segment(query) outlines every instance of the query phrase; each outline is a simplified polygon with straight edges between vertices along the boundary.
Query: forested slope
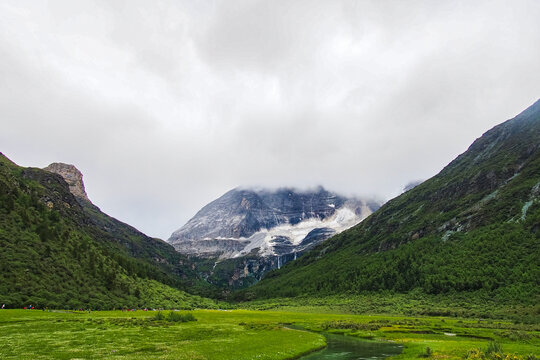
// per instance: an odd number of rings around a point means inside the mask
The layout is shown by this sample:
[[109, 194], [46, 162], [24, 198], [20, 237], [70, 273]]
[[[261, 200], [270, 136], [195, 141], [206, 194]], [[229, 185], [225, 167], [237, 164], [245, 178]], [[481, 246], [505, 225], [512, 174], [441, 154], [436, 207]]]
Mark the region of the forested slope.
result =
[[175, 252], [171, 246], [160, 240], [151, 238], [99, 211], [98, 207], [75, 198], [70, 192], [67, 184], [61, 176], [40, 169], [19, 167], [0, 153], [0, 302], [10, 307], [18, 307], [30, 304], [41, 307], [69, 308], [90, 307], [96, 308], [143, 307], [175, 307], [214, 306], [211, 301], [188, 294], [180, 290], [200, 290], [204, 284], [191, 269], [191, 264], [187, 258]]
[[259, 284], [238, 294], [238, 299], [267, 298], [308, 294], [317, 295], [388, 291], [404, 293], [414, 290], [430, 294], [449, 294], [458, 292], [505, 301], [519, 301], [533, 304], [539, 301], [540, 271], [540, 100], [516, 117], [490, 130], [472, 144], [468, 150], [443, 169], [439, 174], [389, 202], [359, 225], [332, 238], [297, 261], [269, 274]]

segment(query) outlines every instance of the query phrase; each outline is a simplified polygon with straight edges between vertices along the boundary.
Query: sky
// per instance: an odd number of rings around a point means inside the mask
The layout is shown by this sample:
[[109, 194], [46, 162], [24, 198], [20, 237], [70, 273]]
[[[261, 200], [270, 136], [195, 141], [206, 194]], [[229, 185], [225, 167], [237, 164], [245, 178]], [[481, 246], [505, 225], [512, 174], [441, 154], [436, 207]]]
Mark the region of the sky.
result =
[[431, 178], [488, 129], [516, 115], [540, 98], [540, 0], [496, 1], [303, 0], [145, 1], [30, 1], [0, 1], [0, 152], [21, 166], [44, 167], [53, 162], [71, 163], [83, 172], [87, 195], [103, 211], [152, 236], [166, 239], [206, 204], [236, 186], [291, 186], [303, 188], [319, 185], [342, 194], [391, 199], [410, 181]]

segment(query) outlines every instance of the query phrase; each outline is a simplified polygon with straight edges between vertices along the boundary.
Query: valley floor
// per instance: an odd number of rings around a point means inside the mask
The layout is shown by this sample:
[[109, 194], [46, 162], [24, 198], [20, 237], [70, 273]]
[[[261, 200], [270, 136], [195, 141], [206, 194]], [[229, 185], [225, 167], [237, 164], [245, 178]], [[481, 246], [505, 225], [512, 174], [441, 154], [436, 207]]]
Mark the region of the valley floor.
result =
[[[379, 315], [360, 315], [282, 311], [214, 310], [196, 310], [190, 312], [197, 321], [182, 322], [189, 317], [169, 315], [169, 311], [163, 312], [164, 318], [160, 320], [155, 311], [52, 312], [37, 310], [0, 310], [0, 358], [5, 359], [219, 359], [292, 359], [325, 346], [325, 339], [318, 331], [340, 333], [364, 339], [396, 342], [404, 345], [403, 353], [394, 359], [410, 359], [424, 356], [436, 359], [463, 359], [471, 349], [470, 358], [480, 359], [490, 343], [495, 342], [501, 346], [505, 355], [511, 353], [517, 355], [506, 359], [534, 359], [540, 355], [540, 326], [519, 324], [507, 321], [483, 320], [437, 317], [418, 317]], [[292, 330], [288, 326], [299, 326], [310, 331]], [[185, 310], [174, 315], [186, 315]]]

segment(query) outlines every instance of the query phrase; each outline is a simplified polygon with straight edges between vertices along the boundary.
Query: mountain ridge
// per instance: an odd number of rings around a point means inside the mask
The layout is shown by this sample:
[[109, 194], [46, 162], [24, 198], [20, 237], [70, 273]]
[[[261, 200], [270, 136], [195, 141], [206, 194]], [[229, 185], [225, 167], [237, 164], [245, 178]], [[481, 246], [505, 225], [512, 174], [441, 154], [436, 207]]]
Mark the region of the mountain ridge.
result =
[[252, 188], [243, 186], [232, 189], [205, 206], [181, 228], [173, 233], [168, 241], [181, 253], [188, 255], [193, 259], [197, 257], [197, 269], [208, 282], [226, 290], [247, 287], [257, 282], [268, 272], [300, 257], [310, 249], [334, 235], [358, 223], [380, 206], [377, 201], [346, 197], [327, 190], [320, 186], [309, 189], [298, 189], [287, 187], [269, 189], [260, 187]]
[[37, 168], [18, 166], [0, 153], [0, 301], [10, 307], [21, 307], [30, 303], [37, 307], [67, 308], [72, 309], [87, 307], [106, 309], [125, 307], [211, 307], [216, 305], [212, 301], [188, 294], [182, 290], [194, 291], [198, 288], [204, 292], [208, 284], [199, 278], [192, 268], [192, 262], [178, 253], [164, 241], [148, 237], [134, 228], [106, 215], [84, 198], [75, 196], [72, 189], [61, 175]]
[[539, 253], [540, 205], [539, 191], [540, 185], [540, 100], [517, 116], [487, 131], [437, 175], [383, 205], [380, 209], [358, 225], [333, 237], [296, 261], [268, 274], [263, 280], [253, 287], [240, 293], [239, 298], [294, 296], [302, 294], [333, 294], [346, 292], [387, 291], [407, 292], [415, 289], [434, 294], [456, 291], [479, 292], [505, 300], [512, 298], [528, 301], [537, 301], [540, 275]]
[[[250, 253], [257, 248], [260, 256], [277, 255], [275, 250], [287, 242], [291, 248], [289, 253], [293, 253], [292, 246], [303, 241], [298, 236], [306, 237], [310, 231], [320, 227], [335, 231], [344, 226], [349, 227], [360, 221], [381, 205], [377, 202], [345, 197], [329, 191], [320, 186], [312, 190], [299, 190], [287, 187], [274, 189], [237, 187], [206, 205], [182, 227], [174, 232], [168, 240], [180, 252], [191, 255], [211, 257], [231, 258]], [[348, 224], [332, 224], [325, 222], [347, 207], [352, 212], [349, 219], [343, 219], [343, 213], [340, 219]], [[315, 221], [306, 228], [305, 234], [296, 236], [288, 233], [286, 227], [294, 228], [297, 234], [302, 225], [311, 221]], [[274, 246], [270, 243], [276, 238], [280, 245]], [[222, 252], [218, 247], [221, 242], [223, 246]], [[325, 231], [320, 231], [319, 237]], [[282, 232], [277, 231], [281, 226]], [[271, 233], [267, 237], [264, 233]], [[279, 233], [273, 234], [273, 230]]]

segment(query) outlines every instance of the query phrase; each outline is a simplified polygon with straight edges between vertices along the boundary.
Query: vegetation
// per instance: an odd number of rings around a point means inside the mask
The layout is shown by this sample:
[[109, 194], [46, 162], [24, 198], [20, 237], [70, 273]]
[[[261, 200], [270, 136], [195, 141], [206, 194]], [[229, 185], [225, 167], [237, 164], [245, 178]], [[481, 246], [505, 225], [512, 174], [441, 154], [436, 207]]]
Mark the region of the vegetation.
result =
[[154, 359], [209, 359], [216, 360], [235, 359], [291, 359], [325, 345], [324, 338], [318, 334], [275, 327], [248, 328], [238, 324], [243, 321], [252, 321], [258, 316], [252, 313], [210, 312], [195, 311], [196, 321], [180, 321], [170, 320], [172, 313], [175, 320], [178, 316], [185, 320], [190, 314], [171, 312], [160, 320], [154, 319], [156, 312], [66, 312], [62, 313], [37, 311], [9, 310], [0, 312], [0, 339], [3, 345], [0, 349], [0, 359], [60, 359], [83, 358]]
[[540, 111], [536, 109], [498, 126], [488, 132], [435, 177], [392, 200], [359, 225], [332, 238], [298, 260], [270, 273], [258, 284], [237, 294], [236, 298], [242, 300], [278, 297], [292, 297], [305, 295], [324, 296], [336, 294], [389, 293], [410, 293], [459, 299], [463, 293], [470, 300], [492, 299], [498, 303], [534, 305], [540, 303], [540, 164]]
[[57, 175], [38, 169], [18, 167], [0, 154], [0, 303], [12, 308], [32, 305], [37, 308], [73, 309], [86, 308], [103, 309], [143, 307], [156, 307], [188, 309], [218, 307], [214, 301], [187, 294], [184, 289], [196, 289], [197, 284], [202, 284], [191, 270], [189, 261], [164, 242], [149, 238], [130, 227], [101, 213], [91, 204], [80, 203], [69, 191], [66, 183]]
[[485, 351], [478, 349], [469, 350], [464, 358], [467, 360], [479, 359], [480, 360], [536, 360], [539, 359], [534, 354], [530, 354], [526, 356], [521, 355], [513, 353], [505, 353], [502, 348], [501, 345], [495, 342], [490, 342]]
[[424, 353], [420, 354], [419, 357], [428, 358], [432, 357], [433, 355], [433, 353], [430, 347], [427, 347]]
[[[13, 359], [78, 358], [169, 359], [292, 359], [326, 345], [321, 332], [341, 334], [372, 341], [393, 341], [406, 346], [397, 359], [413, 358], [535, 360], [540, 352], [540, 136], [540, 113], [536, 110], [527, 112], [487, 133], [438, 175], [388, 203], [364, 222], [322, 244], [301, 258], [267, 275], [263, 281], [230, 297], [244, 302], [233, 305], [189, 294], [185, 290], [203, 295], [218, 296], [221, 277], [234, 271], [233, 261], [216, 267], [219, 277], [203, 280], [194, 269], [214, 266], [202, 260], [197, 263], [177, 253], [166, 243], [149, 237], [99, 211], [94, 205], [74, 197], [61, 177], [41, 170], [16, 166], [0, 154], [0, 302], [10, 308], [32, 305], [44, 311], [0, 310], [0, 358]], [[75, 311], [50, 312], [45, 309], [125, 309], [144, 308], [185, 309], [191, 312]], [[195, 310], [201, 308], [224, 309], [233, 307], [250, 309], [230, 311]], [[292, 330], [289, 326], [298, 326], [309, 331]]]
[[157, 311], [159, 312], [152, 318], [155, 320], [160, 321], [165, 320], [169, 322], [182, 322], [197, 321], [193, 314], [189, 313], [183, 314], [176, 312], [172, 311], [167, 314], [169, 315], [164, 315], [161, 311]]
[[533, 324], [540, 323], [540, 306], [536, 304], [511, 304], [500, 302], [484, 293], [471, 296], [467, 293], [454, 293], [451, 297], [447, 294], [427, 295], [419, 291], [403, 294], [387, 292], [356, 294], [343, 294], [320, 297], [308, 295], [292, 298], [278, 298], [254, 300], [249, 302], [237, 304], [238, 307], [255, 310], [301, 311], [313, 313], [339, 313], [375, 315], [380, 314], [388, 314], [412, 316], [441, 316], [457, 318], [505, 319], [517, 323]]
[[257, 254], [250, 253], [250, 254], [236, 258], [227, 259], [209, 258], [204, 258], [192, 259], [196, 266], [196, 270], [205, 277], [205, 280], [217, 288], [222, 290], [221, 294], [217, 293], [215, 295], [227, 299], [227, 294], [236, 289], [247, 288], [255, 284], [260, 280], [256, 275], [251, 273], [244, 277], [238, 276], [250, 261], [256, 262], [262, 262], [260, 258]]
[[[237, 310], [231, 311], [199, 310], [164, 313], [151, 311], [106, 311], [86, 312], [72, 311], [56, 312], [20, 310], [0, 310], [0, 359], [99, 358], [150, 359], [291, 359], [324, 346], [324, 337], [317, 333], [322, 331], [355, 337], [363, 341], [393, 341], [404, 345], [403, 353], [394, 359], [416, 359], [423, 355], [435, 359], [501, 359], [534, 360], [540, 353], [540, 329], [537, 324], [517, 324], [507, 321], [433, 317], [422, 317], [269, 311], [253, 311]], [[183, 319], [194, 317], [197, 321], [169, 320], [172, 313], [174, 318]], [[310, 331], [290, 330], [296, 326]], [[520, 333], [519, 339], [509, 334]]]

